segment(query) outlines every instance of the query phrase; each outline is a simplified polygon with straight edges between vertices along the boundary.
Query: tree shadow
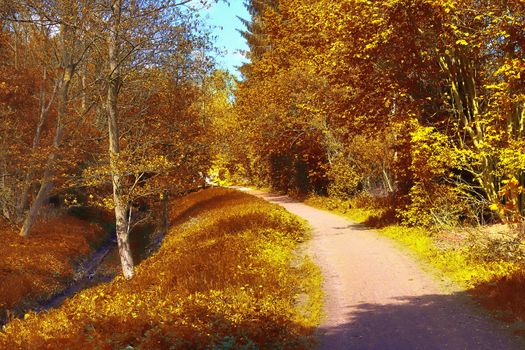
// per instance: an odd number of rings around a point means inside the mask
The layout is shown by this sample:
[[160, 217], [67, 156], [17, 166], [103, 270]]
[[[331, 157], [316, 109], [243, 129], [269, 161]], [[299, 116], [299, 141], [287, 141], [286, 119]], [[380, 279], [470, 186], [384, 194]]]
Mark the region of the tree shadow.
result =
[[172, 216], [170, 220], [170, 227], [180, 223], [184, 220], [188, 220], [188, 218], [194, 217], [203, 212], [209, 210], [213, 208], [217, 208], [223, 206], [229, 202], [241, 200], [243, 198], [245, 198], [246, 194], [239, 192], [233, 192], [234, 196], [230, 193], [224, 194], [218, 194], [199, 201], [184, 209], [176, 213], [176, 215]]
[[347, 317], [350, 321], [346, 323], [332, 327], [323, 327], [319, 330], [320, 344], [320, 350], [357, 349], [468, 349], [525, 349], [525, 339], [520, 335], [525, 327], [523, 323], [507, 324], [499, 323], [490, 315], [485, 312], [468, 297], [467, 292], [449, 295], [425, 295], [417, 297], [406, 297], [396, 298], [385, 304], [372, 304], [366, 303], [346, 307]]
[[366, 224], [355, 223], [351, 223], [350, 225], [344, 226], [333, 227], [333, 229], [338, 230], [351, 230], [366, 231], [370, 231], [370, 228], [365, 225]]
[[259, 197], [260, 197], [271, 202], [279, 204], [282, 203], [300, 203], [300, 200], [289, 197], [288, 195], [275, 193], [263, 193], [265, 194], [260, 194]]
[[395, 210], [396, 209], [385, 209], [380, 214], [376, 215], [372, 215], [363, 223], [367, 226], [373, 228], [384, 228], [391, 225], [398, 224], [400, 221]]

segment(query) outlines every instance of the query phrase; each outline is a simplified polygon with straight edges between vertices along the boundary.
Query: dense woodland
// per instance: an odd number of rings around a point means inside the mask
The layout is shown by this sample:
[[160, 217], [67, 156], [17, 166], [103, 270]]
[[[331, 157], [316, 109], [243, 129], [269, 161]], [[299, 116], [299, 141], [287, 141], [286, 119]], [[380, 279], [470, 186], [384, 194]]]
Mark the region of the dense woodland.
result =
[[1, 1], [1, 22], [0, 53], [3, 64], [0, 68], [0, 135], [0, 208], [2, 219], [20, 228], [20, 235], [31, 239], [31, 232], [41, 217], [52, 215], [53, 211], [79, 206], [97, 206], [114, 211], [116, 227], [124, 273], [128, 278], [134, 274], [128, 241], [128, 233], [138, 223], [150, 219], [168, 197], [202, 185], [205, 174], [213, 157], [213, 119], [206, 110], [213, 95], [214, 84], [212, 54], [213, 50], [208, 33], [202, 29], [197, 9], [204, 6], [188, 7], [185, 1], [131, 1], [121, 0], [51, 1]]
[[519, 0], [451, 1], [410, 0], [360, 1], [294, 1], [254, 0], [250, 10], [253, 17], [243, 34], [250, 46], [249, 56], [251, 63], [241, 67], [244, 78], [237, 87], [235, 110], [239, 132], [233, 152], [221, 159], [226, 165], [231, 158], [230, 171], [277, 189], [299, 193], [315, 193], [347, 198], [363, 192], [379, 198], [394, 211], [397, 219], [409, 224], [430, 226], [485, 223], [499, 221], [522, 222], [525, 206], [523, 188], [525, 181], [524, 134], [525, 128], [525, 3]]
[[241, 32], [249, 45], [249, 63], [239, 68], [243, 78], [236, 80], [224, 71], [214, 69], [212, 37], [203, 29], [196, 8], [183, 1], [25, 1], [1, 2], [2, 29], [0, 38], [1, 72], [0, 208], [3, 220], [18, 228], [22, 237], [29, 237], [38, 220], [58, 209], [79, 206], [97, 206], [113, 210], [124, 275], [131, 277], [134, 271], [127, 237], [133, 226], [163, 212], [169, 196], [202, 186], [208, 173], [220, 179], [248, 182], [298, 194], [316, 193], [344, 199], [363, 194], [381, 199], [392, 217], [409, 225], [430, 226], [503, 222], [521, 224], [525, 210], [525, 156], [525, 81], [522, 76], [525, 65], [525, 10], [523, 1], [432, 1], [428, 0], [350, 1], [293, 1], [261, 0], [245, 3], [252, 16]]
[[[180, 197], [209, 183], [255, 185], [299, 196], [322, 196], [353, 206], [363, 203], [380, 209], [378, 223], [391, 224], [390, 237], [425, 250], [430, 263], [500, 304], [525, 318], [521, 289], [525, 290], [524, 258], [525, 180], [525, 2], [521, 0], [245, 0], [250, 15], [240, 32], [249, 45], [248, 63], [240, 67], [238, 79], [215, 65], [213, 37], [203, 23], [200, 10], [215, 1], [165, 0], [0, 0], [0, 239], [0, 287], [0, 348], [75, 348], [85, 344], [110, 348], [164, 348], [175, 344], [181, 348], [309, 348], [321, 316], [321, 274], [308, 258], [297, 258], [297, 245], [308, 239], [308, 231], [299, 219], [259, 199], [227, 189], [212, 189]], [[48, 313], [32, 312], [71, 284], [82, 264], [107, 243], [115, 235], [122, 275], [80, 293]], [[495, 245], [472, 243], [459, 234], [459, 245], [435, 246], [437, 230], [504, 222], [514, 229], [511, 254], [497, 255]], [[147, 223], [159, 233], [158, 252], [136, 266], [129, 235]], [[298, 295], [308, 295], [301, 310]]]

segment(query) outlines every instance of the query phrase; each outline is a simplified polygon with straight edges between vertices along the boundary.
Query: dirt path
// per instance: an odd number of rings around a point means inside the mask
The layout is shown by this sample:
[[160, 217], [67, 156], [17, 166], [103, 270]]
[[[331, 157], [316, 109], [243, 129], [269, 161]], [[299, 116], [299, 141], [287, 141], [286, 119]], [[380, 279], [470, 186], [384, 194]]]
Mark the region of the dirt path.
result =
[[486, 349], [496, 350], [510, 349], [525, 349], [525, 343], [507, 326], [499, 323], [474, 304], [463, 292], [451, 292], [427, 272], [423, 271], [417, 262], [399, 249], [393, 242], [360, 225], [355, 224], [341, 217], [308, 206], [284, 196], [273, 195], [251, 190], [245, 191], [283, 206], [289, 211], [308, 220], [315, 232], [309, 250], [320, 266], [325, 278], [324, 289], [326, 294], [325, 307], [326, 317], [320, 328], [320, 350], [355, 349]]

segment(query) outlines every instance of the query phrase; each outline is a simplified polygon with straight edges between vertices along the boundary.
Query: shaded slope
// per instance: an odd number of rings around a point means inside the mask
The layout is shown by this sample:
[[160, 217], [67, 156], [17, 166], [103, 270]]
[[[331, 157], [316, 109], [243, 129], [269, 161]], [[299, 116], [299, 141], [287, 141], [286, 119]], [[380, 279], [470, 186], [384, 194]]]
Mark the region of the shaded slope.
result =
[[310, 249], [321, 267], [325, 278], [326, 305], [325, 310], [327, 316], [321, 327], [321, 349], [334, 350], [343, 349], [525, 349], [525, 343], [505, 325], [496, 321], [473, 303], [464, 292], [452, 292], [439, 283], [412, 258], [401, 252], [394, 242], [378, 235], [364, 226], [355, 224], [341, 217], [308, 206], [284, 196], [266, 194], [255, 191], [249, 192], [281, 205], [291, 212], [307, 220], [315, 230]]
[[[315, 294], [320, 281], [316, 268], [307, 260], [299, 259], [295, 253], [298, 244], [307, 237], [307, 231], [300, 221], [277, 206], [271, 205], [257, 198], [229, 190], [213, 189], [192, 194], [175, 202], [171, 209], [174, 222], [159, 251], [139, 265], [134, 279], [126, 281], [119, 277], [109, 283], [82, 292], [68, 300], [59, 308], [38, 314], [31, 313], [23, 320], [11, 321], [0, 335], [0, 348], [18, 349], [31, 348], [49, 349], [76, 348], [92, 348], [107, 349], [132, 347], [146, 349], [170, 348], [183, 349], [210, 348], [250, 348], [270, 349], [275, 348], [304, 349], [312, 344], [312, 331], [318, 319], [319, 294]], [[301, 292], [309, 297], [298, 306], [298, 296]]]

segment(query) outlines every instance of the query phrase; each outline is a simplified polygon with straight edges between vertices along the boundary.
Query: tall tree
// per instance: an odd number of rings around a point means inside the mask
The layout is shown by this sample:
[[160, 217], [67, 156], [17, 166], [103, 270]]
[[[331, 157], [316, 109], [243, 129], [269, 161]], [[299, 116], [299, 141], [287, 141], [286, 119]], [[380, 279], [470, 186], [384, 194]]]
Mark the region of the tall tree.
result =
[[126, 216], [127, 208], [123, 193], [123, 188], [118, 162], [120, 153], [118, 121], [118, 108], [117, 101], [121, 82], [120, 67], [121, 54], [120, 49], [120, 37], [122, 9], [123, 4], [121, 0], [113, 0], [111, 6], [111, 16], [109, 20], [108, 51], [108, 66], [109, 70], [108, 79], [108, 88], [106, 105], [108, 121], [109, 151], [113, 193], [117, 240], [123, 273], [126, 278], [131, 278], [134, 272], [133, 269], [134, 265], [129, 244], [129, 240], [128, 221]]
[[[357, 184], [356, 189], [383, 183], [384, 192], [395, 192], [399, 211], [407, 222], [428, 224], [462, 218], [483, 218], [490, 204], [502, 207], [503, 217], [513, 216], [524, 209], [522, 162], [514, 149], [522, 149], [523, 84], [519, 78], [523, 71], [523, 3], [519, 1], [426, 0], [338, 1], [331, 2], [298, 0], [278, 3], [273, 8], [252, 0], [252, 21], [247, 28], [261, 32], [267, 49], [260, 53], [252, 33], [244, 34], [251, 46], [252, 62], [244, 69], [246, 79], [240, 85], [237, 94], [237, 111], [262, 137], [250, 137], [255, 156], [266, 159], [264, 169], [282, 177], [281, 187], [290, 187], [289, 178], [296, 170], [297, 159], [309, 158], [321, 163], [320, 167], [308, 167], [307, 180], [325, 176], [329, 188], [345, 182]], [[365, 165], [372, 154], [382, 156], [375, 167]], [[372, 140], [382, 138], [389, 141], [387, 149]], [[319, 148], [292, 148], [301, 143]], [[367, 139], [369, 147], [355, 147]]]
[[[176, 163], [172, 153], [159, 154], [158, 144], [176, 144], [174, 135], [157, 129], [158, 135], [150, 134], [150, 126], [146, 124], [149, 112], [154, 109], [148, 103], [152, 95], [164, 89], [154, 84], [166, 84], [162, 70], [170, 71], [170, 59], [183, 59], [182, 65], [176, 67], [174, 79], [197, 82], [199, 71], [206, 72], [206, 60], [195, 59], [191, 58], [193, 51], [206, 44], [198, 35], [191, 36], [193, 30], [192, 11], [184, 12], [179, 7], [186, 2], [169, 1], [160, 4], [155, 1], [146, 1], [139, 3], [113, 0], [106, 21], [103, 25], [107, 32], [107, 93], [105, 101], [105, 108], [107, 116], [109, 147], [109, 169], [113, 193], [113, 206], [115, 213], [117, 238], [124, 277], [129, 278], [133, 277], [133, 260], [129, 245], [129, 234], [132, 227], [133, 202], [138, 198], [152, 195], [156, 192], [163, 195], [163, 199], [167, 194], [167, 188], [160, 188], [156, 179], [159, 174], [168, 174]], [[122, 104], [119, 100], [120, 93], [125, 93], [132, 103]], [[126, 137], [121, 136], [120, 127], [125, 129]], [[153, 125], [160, 125], [160, 120], [152, 120]], [[125, 106], [131, 113], [121, 113]], [[123, 140], [126, 144], [124, 150], [120, 144]], [[137, 105], [142, 102], [145, 106]]]
[[[68, 1], [60, 1], [52, 4], [46, 3], [34, 4], [30, 2], [26, 5], [37, 11], [32, 15], [37, 17], [36, 21], [52, 22], [45, 25], [58, 25], [59, 30], [57, 35], [58, 39], [57, 55], [59, 58], [57, 70], [59, 76], [57, 86], [57, 99], [58, 101], [56, 123], [52, 147], [48, 157], [44, 172], [40, 181], [40, 188], [30, 207], [19, 234], [27, 238], [37, 218], [38, 213], [48, 198], [53, 188], [54, 166], [55, 168], [59, 150], [62, 146], [62, 142], [64, 134], [64, 123], [67, 116], [70, 99], [70, 89], [77, 66], [84, 57], [86, 47], [80, 46], [79, 35], [78, 31], [80, 18], [78, 13], [83, 13], [81, 3], [72, 3]], [[50, 5], [54, 7], [48, 12]]]

